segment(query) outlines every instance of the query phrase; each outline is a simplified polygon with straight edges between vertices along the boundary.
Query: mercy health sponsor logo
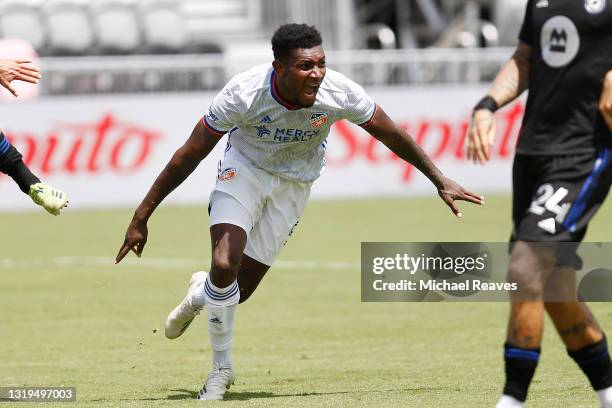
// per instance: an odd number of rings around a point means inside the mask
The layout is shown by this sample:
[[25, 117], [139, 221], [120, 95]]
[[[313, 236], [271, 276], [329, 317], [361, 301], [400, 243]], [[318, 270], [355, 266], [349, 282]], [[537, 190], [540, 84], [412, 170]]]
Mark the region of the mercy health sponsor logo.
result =
[[[368, 166], [382, 166], [392, 163], [398, 167], [398, 172], [388, 177], [398, 179], [405, 184], [410, 183], [413, 179], [415, 172], [415, 168], [401, 159], [378, 141], [371, 137], [363, 137], [365, 131], [342, 120], [333, 126], [333, 134], [329, 137], [337, 137], [339, 142], [335, 143], [333, 149], [328, 149], [326, 158], [328, 167], [332, 172], [334, 168], [342, 168], [360, 160], [365, 161]], [[465, 145], [469, 121], [469, 117], [462, 120], [447, 120], [441, 115], [412, 121], [399, 121], [400, 126], [404, 128], [426, 152], [433, 161], [449, 160], [466, 166], [470, 165], [465, 157]], [[508, 162], [512, 159], [524, 110], [523, 102], [517, 102], [509, 108], [497, 114], [497, 131], [496, 142], [491, 153], [493, 161], [501, 161]]]
[[42, 177], [64, 174], [73, 175], [96, 175], [106, 173], [132, 173], [138, 171], [148, 164], [155, 146], [162, 138], [161, 132], [138, 123], [123, 122], [115, 113], [108, 113], [91, 122], [55, 122], [43, 133], [38, 133], [26, 131], [14, 132], [9, 129], [3, 130], [9, 141], [23, 154], [24, 162], [37, 174]]

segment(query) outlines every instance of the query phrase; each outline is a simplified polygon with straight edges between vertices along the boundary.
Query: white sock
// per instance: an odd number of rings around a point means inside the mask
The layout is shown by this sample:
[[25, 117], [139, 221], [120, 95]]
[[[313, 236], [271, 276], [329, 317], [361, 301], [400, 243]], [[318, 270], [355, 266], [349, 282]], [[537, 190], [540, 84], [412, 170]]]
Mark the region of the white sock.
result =
[[597, 394], [599, 398], [600, 402], [602, 408], [612, 408], [612, 386], [597, 391]]
[[513, 397], [506, 395], [502, 395], [501, 399], [498, 402], [495, 407], [496, 408], [523, 408], [525, 407], [525, 403], [518, 400]]
[[234, 313], [236, 308], [236, 304], [230, 306], [220, 307], [209, 306], [207, 310], [209, 333], [212, 351], [212, 361], [213, 367], [216, 366], [230, 368], [232, 367], [231, 349], [233, 333]]
[[209, 275], [206, 280], [204, 289], [206, 300], [206, 307], [208, 319], [209, 334], [211, 345], [213, 352], [213, 366], [228, 367], [232, 367], [231, 352], [235, 309], [239, 301], [240, 295], [239, 289], [236, 280], [226, 288], [217, 288], [210, 280]]

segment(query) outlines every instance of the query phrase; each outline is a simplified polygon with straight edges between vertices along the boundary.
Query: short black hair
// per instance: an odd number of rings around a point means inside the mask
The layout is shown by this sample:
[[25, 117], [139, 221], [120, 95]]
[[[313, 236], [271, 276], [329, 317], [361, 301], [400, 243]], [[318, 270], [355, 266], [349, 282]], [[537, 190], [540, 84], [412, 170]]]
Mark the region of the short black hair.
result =
[[293, 23], [280, 26], [275, 32], [271, 40], [273, 53], [275, 60], [285, 60], [289, 57], [292, 50], [297, 49], [309, 49], [317, 46], [322, 45], [322, 39], [319, 31], [313, 26], [309, 26], [306, 24], [297, 24]]

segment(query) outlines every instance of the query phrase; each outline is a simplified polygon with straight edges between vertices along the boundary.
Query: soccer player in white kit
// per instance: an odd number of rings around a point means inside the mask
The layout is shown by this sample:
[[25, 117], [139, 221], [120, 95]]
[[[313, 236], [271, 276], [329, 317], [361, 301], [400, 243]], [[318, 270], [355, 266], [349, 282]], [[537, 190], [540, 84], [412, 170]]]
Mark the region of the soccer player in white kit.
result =
[[197, 272], [192, 275], [186, 298], [170, 313], [166, 322], [166, 336], [172, 339], [181, 335], [202, 308], [206, 308], [214, 366], [199, 394], [198, 399], [221, 399], [234, 380], [231, 355], [231, 347], [235, 308], [252, 294], [288, 239], [303, 213], [313, 181], [318, 178], [324, 168], [326, 140], [333, 122], [345, 119], [361, 126], [405, 161], [410, 162], [432, 181], [444, 201], [459, 218], [461, 214], [454, 202], [459, 199], [482, 205], [483, 198], [466, 190], [442, 174], [407, 133], [394, 123], [361, 87], [341, 74], [326, 68], [320, 33], [313, 27], [302, 24], [288, 24], [280, 27], [272, 37], [272, 46], [275, 59], [271, 66], [259, 66], [235, 76], [214, 99], [208, 113], [198, 122], [189, 139], [175, 154], [155, 182], [134, 215], [116, 260], [120, 261], [131, 249], [140, 257], [147, 238], [147, 221], [160, 202], [189, 175], [210, 152], [225, 133], [229, 134], [224, 156], [220, 162], [216, 186], [211, 195], [209, 211], [212, 252], [212, 262], [209, 273]]

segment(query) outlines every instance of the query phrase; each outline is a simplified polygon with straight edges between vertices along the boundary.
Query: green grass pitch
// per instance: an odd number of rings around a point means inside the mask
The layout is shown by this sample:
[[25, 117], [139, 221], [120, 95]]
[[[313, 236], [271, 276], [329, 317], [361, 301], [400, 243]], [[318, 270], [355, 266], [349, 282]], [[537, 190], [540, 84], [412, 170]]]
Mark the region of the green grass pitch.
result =
[[[228, 407], [492, 407], [500, 392], [503, 378], [502, 349], [507, 313], [506, 303], [468, 304], [360, 304], [360, 274], [358, 268], [361, 241], [506, 241], [511, 226], [509, 197], [489, 197], [482, 209], [463, 203], [464, 219], [458, 220], [435, 198], [311, 202], [291, 241], [254, 296], [238, 309], [233, 353], [238, 379], [224, 401], [209, 405]], [[77, 406], [95, 407], [158, 406], [202, 406], [193, 399], [211, 365], [206, 324], [200, 317], [181, 338], [170, 342], [163, 336], [163, 322], [168, 312], [182, 299], [191, 272], [207, 268], [210, 255], [206, 208], [160, 208], [149, 224], [149, 242], [141, 260], [130, 255], [125, 264], [112, 265], [132, 211], [67, 212], [56, 219], [40, 213], [1, 214], [0, 261], [0, 386], [77, 386]], [[582, 374], [568, 357], [551, 324], [547, 322], [543, 354], [530, 395], [530, 407], [596, 407], [596, 399]], [[600, 211], [588, 234], [588, 240], [610, 240], [612, 209], [609, 204]], [[606, 304], [594, 304], [595, 313], [604, 327], [612, 331], [612, 308]]]

